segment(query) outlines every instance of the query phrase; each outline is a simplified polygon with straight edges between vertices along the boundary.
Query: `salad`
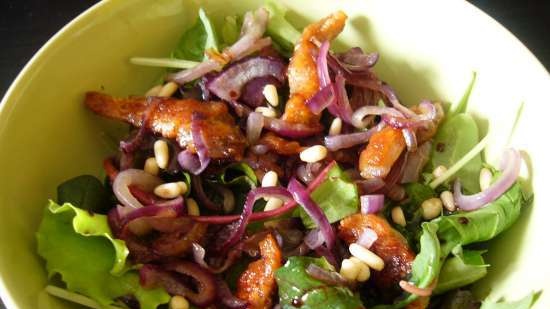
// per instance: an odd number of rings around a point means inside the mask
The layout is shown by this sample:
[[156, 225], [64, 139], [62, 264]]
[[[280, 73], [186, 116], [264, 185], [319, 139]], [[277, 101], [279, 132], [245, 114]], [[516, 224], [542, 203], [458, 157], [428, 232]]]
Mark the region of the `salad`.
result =
[[516, 302], [479, 301], [468, 288], [491, 270], [484, 258], [488, 242], [513, 225], [532, 198], [522, 191], [518, 177], [522, 160], [518, 149], [504, 149], [499, 169], [484, 162], [481, 153], [488, 140], [480, 136], [475, 120], [466, 112], [469, 93], [475, 84], [475, 76], [461, 101], [451, 105], [432, 100], [403, 104], [395, 90], [376, 75], [374, 68], [380, 56], [357, 47], [336, 51], [330, 45], [345, 28], [347, 15], [339, 10], [299, 30], [286, 20], [286, 9], [273, 1], [251, 12], [226, 17], [221, 28], [216, 29], [203, 9], [199, 9], [197, 22], [185, 32], [169, 58], [131, 58], [132, 63], [166, 68], [161, 81], [144, 94], [121, 98], [98, 92], [87, 92], [83, 103], [92, 113], [130, 124], [130, 133], [103, 162], [105, 181], [84, 174], [58, 185], [57, 199], [49, 201], [37, 233], [38, 253], [44, 259], [51, 283], [45, 288], [48, 293], [91, 308], [340, 308], [409, 308], [530, 308], [538, 297], [535, 292]]

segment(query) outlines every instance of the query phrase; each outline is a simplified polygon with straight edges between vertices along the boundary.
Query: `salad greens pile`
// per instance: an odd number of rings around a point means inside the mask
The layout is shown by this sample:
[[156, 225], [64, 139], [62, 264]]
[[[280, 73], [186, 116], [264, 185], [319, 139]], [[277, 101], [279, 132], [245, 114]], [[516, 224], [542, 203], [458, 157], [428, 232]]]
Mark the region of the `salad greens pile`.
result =
[[[431, 198], [436, 198], [450, 187], [449, 181], [459, 179], [466, 193], [480, 192], [479, 172], [485, 165], [481, 153], [486, 141], [481, 138], [476, 122], [466, 111], [469, 96], [474, 86], [476, 73], [462, 99], [448, 110], [433, 139], [428, 162], [424, 169], [424, 181], [403, 184], [406, 198], [399, 201], [386, 200], [379, 215], [386, 217], [394, 229], [405, 237], [408, 245], [416, 254], [406, 281], [418, 288], [431, 291], [430, 308], [457, 309], [529, 309], [535, 302], [539, 294], [533, 293], [515, 302], [477, 301], [468, 289], [471, 284], [486, 276], [490, 266], [484, 259], [488, 242], [498, 236], [516, 222], [524, 208], [532, 202], [532, 196], [526, 196], [518, 180], [500, 196], [483, 207], [472, 211], [442, 211], [442, 215], [430, 220], [423, 218], [421, 203]], [[135, 308], [134, 300], [143, 309], [152, 309], [168, 303], [174, 294], [167, 285], [143, 286], [146, 274], [140, 273], [143, 263], [134, 262], [126, 239], [117, 238], [110, 211], [119, 203], [108, 180], [103, 182], [90, 175], [82, 175], [62, 183], [57, 190], [57, 202], [49, 201], [37, 233], [38, 253], [45, 261], [49, 278], [68, 291], [50, 289], [53, 294], [78, 302], [106, 308]], [[338, 275], [338, 266], [330, 263], [318, 250], [316, 254], [300, 254], [284, 256], [284, 264], [274, 271], [278, 294], [278, 304], [283, 308], [330, 308], [353, 309], [357, 308], [392, 309], [405, 308], [420, 297], [403, 290], [389, 303], [378, 298], [368, 290], [357, 288], [359, 283], [333, 284], [310, 275], [306, 270], [313, 264], [334, 275]], [[250, 193], [260, 185], [258, 169], [243, 161], [225, 165], [206, 176], [191, 176], [186, 171], [160, 172], [164, 179], [185, 181], [187, 190], [183, 197], [200, 200], [209, 199], [214, 204], [224, 204], [223, 190], [231, 190], [234, 206], [221, 216], [212, 209], [201, 208], [201, 216], [206, 212], [205, 220], [227, 223], [230, 231], [236, 218], [243, 221], [245, 205]], [[195, 24], [184, 32], [169, 58], [134, 58], [131, 62], [174, 69], [191, 68], [208, 59], [208, 53], [218, 53], [237, 42], [245, 26], [241, 15], [227, 15], [220, 29], [215, 29], [205, 10], [200, 8]], [[332, 166], [310, 196], [328, 222], [336, 227], [340, 220], [361, 212], [360, 191], [356, 182], [346, 171], [344, 163]], [[287, 9], [276, 1], [269, 1], [264, 5], [270, 16], [266, 31], [278, 53], [288, 59], [302, 33], [286, 19]], [[291, 222], [299, 227], [299, 236], [321, 227], [318, 218], [308, 215], [301, 204], [291, 214], [277, 213], [274, 221]], [[234, 292], [239, 284], [239, 278], [249, 262], [258, 257], [258, 252], [242, 258], [221, 275], [212, 271], [205, 277], [225, 280]], [[195, 261], [202, 272], [214, 269], [204, 257], [198, 258], [195, 244], [193, 252], [185, 257]], [[405, 227], [391, 222], [390, 210], [398, 205], [403, 210], [406, 221]], [[248, 225], [246, 229], [250, 234], [264, 230], [269, 220], [264, 218]], [[439, 180], [430, 173], [438, 166], [450, 167]], [[266, 201], [259, 199], [253, 208], [253, 216], [264, 209]], [[141, 198], [150, 200], [153, 208], [160, 201], [145, 194]], [[210, 233], [224, 237], [222, 229], [212, 229]], [[233, 308], [242, 308], [242, 302], [232, 299]], [[278, 241], [283, 244], [288, 236], [280, 232]], [[197, 83], [193, 82], [181, 87], [188, 89], [195, 87]], [[162, 233], [161, 229], [153, 232], [152, 239]], [[248, 243], [236, 245], [239, 251]], [[338, 239], [335, 244], [346, 250]], [[151, 149], [147, 149], [144, 154], [151, 155]], [[200, 245], [210, 249], [202, 240]], [[287, 201], [283, 208], [292, 206]], [[217, 286], [216, 291], [226, 290]]]

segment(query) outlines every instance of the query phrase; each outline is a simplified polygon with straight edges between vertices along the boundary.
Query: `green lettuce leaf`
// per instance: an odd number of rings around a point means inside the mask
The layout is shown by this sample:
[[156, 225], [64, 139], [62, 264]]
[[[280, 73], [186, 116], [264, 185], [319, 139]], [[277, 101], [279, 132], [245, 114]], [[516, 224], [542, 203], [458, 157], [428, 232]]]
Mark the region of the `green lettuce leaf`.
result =
[[100, 213], [105, 213], [111, 206], [108, 193], [101, 181], [95, 177], [90, 175], [81, 175], [64, 182], [57, 187], [57, 198], [59, 204], [67, 203], [78, 206], [79, 208], [90, 211]]
[[[340, 286], [330, 286], [323, 282], [309, 276], [306, 271], [309, 264], [315, 264], [327, 270], [334, 271], [334, 268], [323, 258], [317, 258], [297, 256], [291, 256], [284, 266], [277, 270], [275, 274], [278, 286], [280, 303], [283, 309], [297, 308], [304, 309], [330, 308], [337, 309], [353, 309], [364, 308], [358, 296], [346, 287]], [[300, 306], [296, 307], [292, 305], [293, 300], [300, 302]]]
[[522, 299], [514, 302], [500, 302], [484, 301], [480, 309], [527, 309], [531, 308], [539, 297], [540, 293], [531, 293]]
[[54, 202], [50, 201], [44, 212], [44, 216], [37, 233], [38, 254], [46, 260], [46, 267], [49, 277], [59, 274], [69, 290], [90, 297], [103, 306], [114, 305], [118, 297], [132, 295], [139, 301], [143, 309], [155, 309], [159, 304], [168, 303], [170, 296], [163, 290], [159, 289], [145, 290], [140, 286], [138, 273], [126, 266], [126, 258], [128, 254], [128, 250], [124, 242], [113, 238], [105, 215], [91, 213], [68, 204], [59, 205]]
[[487, 265], [482, 257], [483, 251], [464, 250], [458, 255], [448, 258], [443, 265], [441, 269], [436, 289], [434, 290], [434, 294], [439, 294], [468, 285], [484, 277], [487, 273]]
[[[312, 192], [311, 197], [323, 211], [330, 223], [336, 222], [350, 215], [358, 212], [359, 206], [359, 199], [357, 187], [349, 178], [347, 174], [336, 164], [328, 173], [327, 179], [323, 182]], [[302, 208], [298, 208], [295, 213], [300, 216], [305, 227], [310, 229], [316, 228], [316, 224]]]
[[240, 35], [240, 31], [242, 23], [242, 19], [236, 15], [231, 16], [226, 16], [223, 24], [221, 30], [221, 35], [224, 45], [229, 46], [237, 41]]
[[244, 186], [249, 189], [254, 188], [258, 185], [258, 180], [254, 171], [248, 164], [244, 163], [234, 163], [224, 168], [222, 172], [219, 176], [219, 182], [224, 185], [241, 187]]
[[472, 91], [475, 85], [477, 78], [477, 74], [476, 72], [472, 72], [472, 78], [467, 88], [460, 101], [459, 101], [451, 106], [447, 114], [447, 117], [451, 118], [453, 116], [461, 113], [465, 113], [467, 108], [468, 102]]
[[180, 39], [176, 47], [170, 56], [174, 58], [195, 61], [199, 62], [206, 59], [205, 51], [209, 49], [218, 50], [218, 42], [215, 30], [204, 9], [200, 8], [198, 18], [194, 25], [185, 32]]
[[294, 46], [302, 34], [290, 23], [289, 23], [285, 17], [287, 10], [284, 5], [276, 1], [270, 0], [266, 2], [265, 7], [269, 12], [270, 19], [267, 26], [267, 34], [285, 51], [290, 52], [293, 50]]

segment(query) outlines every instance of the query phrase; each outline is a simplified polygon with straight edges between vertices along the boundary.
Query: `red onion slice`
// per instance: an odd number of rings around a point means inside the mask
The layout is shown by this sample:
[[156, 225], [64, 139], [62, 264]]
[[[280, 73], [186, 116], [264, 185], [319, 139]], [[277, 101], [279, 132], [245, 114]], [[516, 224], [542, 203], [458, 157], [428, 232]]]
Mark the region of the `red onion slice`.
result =
[[351, 119], [353, 111], [351, 108], [345, 86], [345, 77], [341, 74], [337, 74], [335, 78], [335, 89], [337, 98], [336, 103], [328, 106], [328, 110], [336, 117], [340, 117], [344, 122], [351, 124]]
[[309, 215], [319, 228], [324, 239], [328, 250], [332, 251], [334, 247], [336, 242], [336, 238], [335, 233], [327, 218], [320, 207], [312, 200], [310, 196], [310, 192], [293, 177], [289, 182], [288, 186], [288, 190], [296, 202], [301, 205], [305, 212]]
[[417, 182], [423, 169], [427, 162], [428, 162], [432, 147], [432, 143], [429, 141], [425, 142], [419, 146], [416, 152], [410, 153], [408, 154], [407, 161], [404, 167], [403, 174], [400, 182], [401, 184], [408, 183]]
[[366, 248], [370, 248], [376, 241], [378, 239], [378, 235], [377, 234], [374, 230], [369, 228], [365, 228], [358, 238], [357, 243], [358, 244]]
[[401, 104], [398, 99], [393, 88], [386, 84], [385, 84], [381, 86], [381, 90], [387, 98], [394, 108], [395, 108], [405, 115], [407, 117], [412, 117], [410, 118], [416, 117], [416, 114], [412, 111], [406, 107]]
[[366, 105], [368, 106], [363, 106], [359, 108], [352, 114], [351, 119], [351, 124], [355, 127], [361, 129], [365, 128], [371, 121], [365, 121], [365, 116], [376, 115], [384, 115], [396, 117], [404, 117], [402, 113], [397, 110], [397, 109], [389, 107], [374, 106]]
[[385, 187], [386, 184], [384, 180], [378, 177], [367, 179], [362, 179], [355, 182], [356, 185], [361, 195], [371, 194]]
[[291, 194], [283, 187], [264, 187], [251, 190], [247, 195], [243, 210], [238, 221], [234, 230], [228, 238], [221, 247], [221, 252], [225, 251], [232, 246], [238, 243], [242, 238], [245, 232], [246, 227], [250, 219], [253, 209], [255, 203], [258, 199], [266, 197], [275, 197], [287, 201], [292, 198]]
[[379, 54], [376, 52], [365, 54], [360, 47], [353, 47], [343, 53], [335, 55], [342, 65], [345, 65], [348, 70], [353, 71], [359, 71], [357, 72], [365, 71], [374, 66], [377, 62], [379, 58]]
[[417, 144], [417, 140], [415, 132], [410, 129], [403, 129], [402, 132], [403, 138], [404, 136], [405, 143], [409, 152], [416, 152], [417, 150], [418, 145]]
[[129, 208], [134, 209], [140, 208], [144, 206], [131, 194], [129, 187], [131, 185], [135, 186], [144, 191], [153, 191], [155, 187], [163, 183], [161, 179], [142, 170], [134, 169], [127, 169], [118, 173], [113, 183], [113, 191], [120, 203]]
[[331, 286], [345, 286], [349, 283], [341, 275], [333, 271], [327, 270], [311, 262], [306, 269], [306, 273], [313, 278], [323, 282]]
[[198, 157], [198, 164], [193, 154], [187, 150], [183, 151], [178, 154], [178, 161], [182, 168], [190, 172], [195, 175], [198, 175], [204, 171], [210, 162], [210, 158], [208, 155], [208, 149], [204, 141], [201, 128], [201, 120], [205, 119], [203, 114], [195, 112], [192, 114], [191, 129], [191, 133], [193, 141]]
[[314, 250], [321, 246], [325, 241], [323, 236], [319, 228], [316, 228], [312, 230], [308, 232], [308, 233], [304, 238], [304, 242], [310, 249]]
[[319, 49], [319, 53], [317, 57], [317, 71], [321, 88], [328, 86], [331, 82], [329, 73], [328, 69], [327, 58], [329, 51], [330, 44], [329, 41], [324, 41], [321, 45]]
[[233, 309], [243, 309], [247, 307], [248, 303], [234, 296], [231, 291], [226, 282], [217, 276], [215, 279], [218, 293], [218, 297], [221, 302], [225, 307]]
[[261, 134], [264, 124], [264, 117], [259, 113], [255, 112], [251, 112], [248, 116], [247, 121], [247, 125], [246, 130], [247, 138], [250, 144], [255, 144], [258, 140], [260, 138]]
[[498, 180], [493, 183], [490, 187], [483, 191], [472, 195], [463, 195], [461, 191], [461, 186], [458, 178], [455, 182], [454, 187], [454, 199], [459, 208], [466, 211], [472, 211], [481, 208], [494, 201], [509, 189], [515, 182], [519, 175], [521, 164], [521, 154], [515, 149], [510, 148], [505, 151], [503, 159], [502, 158], [500, 168], [502, 172]]
[[361, 212], [361, 213], [366, 214], [370, 214], [379, 212], [383, 207], [384, 205], [384, 195], [382, 194], [374, 194], [370, 195], [364, 195], [360, 196]]
[[348, 148], [361, 144], [363, 144], [367, 142], [373, 134], [381, 130], [385, 125], [381, 121], [381, 123], [367, 131], [353, 133], [347, 134], [343, 134], [331, 136], [326, 136], [324, 139], [324, 143], [328, 150], [332, 151], [336, 151], [341, 149]]
[[390, 117], [392, 116], [384, 115], [382, 117], [382, 121], [394, 128], [399, 129], [410, 129], [422, 127], [427, 127], [431, 122], [432, 121], [419, 119], [418, 117], [414, 118]]
[[306, 105], [313, 113], [317, 115], [321, 114], [324, 109], [336, 103], [336, 96], [334, 86], [331, 82], [322, 88], [312, 97], [306, 101]]
[[268, 130], [272, 131], [283, 137], [296, 138], [302, 138], [311, 136], [317, 134], [321, 132], [323, 128], [322, 126], [311, 127], [300, 123], [291, 123], [281, 119], [266, 117], [264, 117], [264, 128]]

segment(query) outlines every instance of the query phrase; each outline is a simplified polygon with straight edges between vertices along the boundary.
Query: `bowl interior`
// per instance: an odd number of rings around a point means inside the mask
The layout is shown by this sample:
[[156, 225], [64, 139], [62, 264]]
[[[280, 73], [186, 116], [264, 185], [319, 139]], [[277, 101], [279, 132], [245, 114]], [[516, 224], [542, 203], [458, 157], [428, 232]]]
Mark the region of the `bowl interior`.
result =
[[[85, 173], [102, 176], [101, 160], [114, 151], [108, 139], [121, 135], [126, 127], [97, 118], [82, 107], [84, 91], [97, 90], [116, 95], [143, 94], [162, 74], [162, 70], [129, 65], [128, 60], [131, 56], [166, 56], [175, 45], [183, 30], [193, 22], [199, 6], [204, 6], [218, 23], [225, 15], [238, 13], [260, 6], [263, 1], [165, 0], [138, 0], [133, 1], [103, 1], [71, 23], [59, 33], [34, 57], [11, 87], [0, 106], [0, 167], [4, 180], [0, 190], [0, 209], [4, 217], [0, 230], [0, 286], [3, 298], [9, 308], [70, 308], [68, 304], [45, 295], [42, 291], [47, 281], [43, 263], [35, 253], [36, 244], [34, 236], [47, 199], [55, 196], [55, 187], [63, 180]], [[388, 1], [321, 1], [311, 0], [293, 1], [285, 0], [292, 20], [298, 27], [340, 8], [349, 15], [348, 26], [337, 42], [336, 47], [359, 46], [366, 50], [380, 52], [381, 60], [375, 69], [382, 79], [393, 85], [402, 99], [411, 104], [425, 98], [453, 102], [460, 98], [474, 71], [478, 72], [478, 81], [471, 97], [470, 110], [476, 115], [484, 132], [490, 131], [491, 142], [485, 154], [489, 162], [496, 163], [504, 147], [512, 145], [526, 151], [525, 175], [536, 193], [534, 205], [525, 211], [519, 223], [492, 243], [487, 256], [491, 267], [489, 275], [476, 286], [476, 293], [494, 298], [505, 296], [514, 299], [534, 290], [550, 286], [550, 246], [545, 245], [544, 219], [550, 215], [548, 208], [549, 196], [543, 189], [540, 171], [548, 170], [548, 150], [537, 133], [544, 116], [540, 111], [543, 105], [550, 101], [550, 80], [548, 74], [524, 46], [502, 27], [466, 2], [446, 1], [402, 2], [398, 11]], [[521, 101], [525, 103], [522, 117], [512, 138], [509, 134]], [[550, 308], [550, 296], [543, 293], [536, 308]]]

